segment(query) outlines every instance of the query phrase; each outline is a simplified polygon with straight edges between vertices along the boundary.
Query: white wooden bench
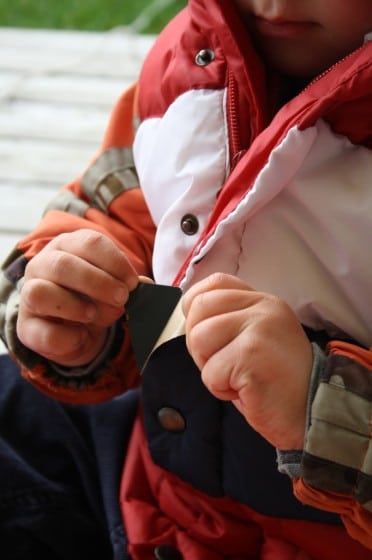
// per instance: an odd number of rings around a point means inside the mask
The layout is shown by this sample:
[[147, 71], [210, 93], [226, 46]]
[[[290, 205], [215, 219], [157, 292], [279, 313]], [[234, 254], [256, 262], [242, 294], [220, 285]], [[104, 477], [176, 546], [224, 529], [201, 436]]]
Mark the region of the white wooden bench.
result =
[[114, 101], [123, 90], [136, 79], [143, 59], [154, 41], [154, 37], [138, 35], [123, 27], [107, 32], [81, 32], [0, 28], [0, 262], [4, 259], [16, 242], [32, 229], [39, 219], [44, 206], [61, 186], [82, 172], [98, 147]]

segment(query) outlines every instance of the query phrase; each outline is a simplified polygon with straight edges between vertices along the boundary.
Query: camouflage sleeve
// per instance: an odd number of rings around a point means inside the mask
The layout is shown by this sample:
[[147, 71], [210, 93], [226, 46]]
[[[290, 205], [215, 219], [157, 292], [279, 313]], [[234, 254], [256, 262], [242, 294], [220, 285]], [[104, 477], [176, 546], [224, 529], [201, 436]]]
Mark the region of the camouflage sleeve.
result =
[[372, 457], [371, 434], [372, 410], [372, 352], [360, 349], [346, 343], [330, 343], [327, 363], [312, 405], [310, 428], [307, 435], [304, 455], [302, 461], [302, 476], [307, 483], [318, 488], [351, 495], [364, 507], [372, 512]]
[[371, 443], [372, 409], [372, 351], [344, 342], [335, 341], [328, 344], [326, 359], [311, 407], [310, 424], [305, 440], [298, 477], [294, 477], [294, 491], [300, 501], [313, 506], [340, 514], [349, 533], [367, 547], [372, 549], [372, 447]]

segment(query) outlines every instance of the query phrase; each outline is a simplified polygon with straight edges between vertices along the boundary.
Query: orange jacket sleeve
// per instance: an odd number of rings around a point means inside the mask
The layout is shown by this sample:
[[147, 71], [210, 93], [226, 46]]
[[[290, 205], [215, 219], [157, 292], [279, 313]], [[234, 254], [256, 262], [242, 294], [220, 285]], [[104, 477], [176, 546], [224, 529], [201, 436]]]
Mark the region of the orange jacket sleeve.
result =
[[137, 113], [137, 84], [123, 94], [114, 108], [100, 149], [81, 176], [60, 190], [48, 206], [41, 221], [32, 233], [21, 240], [2, 266], [0, 281], [0, 328], [1, 336], [10, 352], [21, 365], [23, 375], [41, 391], [62, 401], [73, 403], [91, 403], [108, 399], [138, 383], [138, 376], [129, 339], [125, 334], [126, 327], [124, 319], [118, 323], [111, 355], [91, 376], [83, 377], [77, 382], [59, 375], [48, 362], [22, 345], [16, 334], [16, 327], [19, 296], [19, 287], [27, 262], [57, 235], [83, 228], [90, 228], [101, 232], [110, 237], [125, 252], [139, 274], [151, 275], [152, 252], [155, 228], [140, 188], [132, 153]]

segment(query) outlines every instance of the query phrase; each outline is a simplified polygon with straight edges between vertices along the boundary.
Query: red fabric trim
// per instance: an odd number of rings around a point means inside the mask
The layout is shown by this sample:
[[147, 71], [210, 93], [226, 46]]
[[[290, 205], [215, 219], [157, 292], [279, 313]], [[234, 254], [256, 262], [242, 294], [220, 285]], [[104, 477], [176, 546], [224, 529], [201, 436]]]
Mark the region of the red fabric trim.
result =
[[371, 558], [371, 553], [349, 537], [344, 528], [317, 523], [264, 516], [228, 498], [211, 498], [187, 485], [174, 475], [153, 464], [148, 450], [141, 419], [137, 418], [128, 451], [122, 479], [120, 498], [123, 518], [130, 544], [129, 549], [133, 560], [153, 560], [154, 547], [161, 544], [169, 544], [177, 547], [187, 560], [257, 559], [266, 560], [347, 560], [353, 559], [366, 560]]

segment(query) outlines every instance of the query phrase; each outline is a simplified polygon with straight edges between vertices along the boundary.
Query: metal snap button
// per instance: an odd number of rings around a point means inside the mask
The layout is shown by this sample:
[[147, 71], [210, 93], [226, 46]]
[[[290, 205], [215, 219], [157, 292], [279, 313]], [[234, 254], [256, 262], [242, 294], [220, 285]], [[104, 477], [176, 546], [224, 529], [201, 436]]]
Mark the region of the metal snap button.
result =
[[215, 54], [213, 50], [211, 49], [201, 49], [197, 54], [195, 58], [195, 61], [198, 66], [206, 66], [213, 62], [215, 58]]
[[160, 425], [166, 430], [173, 432], [181, 432], [185, 430], [186, 426], [186, 422], [184, 417], [179, 411], [174, 408], [170, 407], [161, 407], [158, 412], [157, 415]]
[[187, 214], [182, 217], [181, 222], [181, 228], [183, 232], [187, 235], [193, 235], [197, 232], [199, 228], [199, 224], [198, 220], [196, 216], [191, 214]]

